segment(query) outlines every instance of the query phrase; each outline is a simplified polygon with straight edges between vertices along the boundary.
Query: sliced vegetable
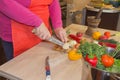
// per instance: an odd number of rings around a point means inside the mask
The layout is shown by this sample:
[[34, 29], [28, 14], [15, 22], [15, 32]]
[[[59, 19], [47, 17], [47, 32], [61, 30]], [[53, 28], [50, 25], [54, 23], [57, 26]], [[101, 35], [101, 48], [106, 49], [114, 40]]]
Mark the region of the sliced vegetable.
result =
[[78, 43], [74, 40], [71, 40], [67, 43], [71, 46], [69, 47], [72, 47]]
[[75, 46], [77, 43], [75, 40], [70, 40], [70, 41], [66, 43], [63, 45], [63, 49], [68, 49]]
[[87, 54], [85, 58], [85, 59], [91, 66], [96, 67], [98, 60], [98, 59], [94, 54], [93, 58], [90, 58]]
[[65, 43], [62, 47], [64, 49], [69, 49], [70, 47], [69, 43]]
[[102, 64], [106, 67], [111, 67], [114, 63], [114, 58], [111, 56], [107, 54], [103, 54], [105, 55], [102, 55], [101, 60]]

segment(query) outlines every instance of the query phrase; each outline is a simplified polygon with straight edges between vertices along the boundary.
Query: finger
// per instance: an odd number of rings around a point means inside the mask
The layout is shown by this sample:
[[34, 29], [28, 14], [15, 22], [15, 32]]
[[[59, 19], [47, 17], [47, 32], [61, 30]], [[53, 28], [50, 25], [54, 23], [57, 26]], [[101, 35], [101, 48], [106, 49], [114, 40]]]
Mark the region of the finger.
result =
[[45, 35], [41, 38], [44, 40], [47, 40], [47, 35]]
[[61, 38], [63, 42], [67, 42], [67, 38], [65, 30], [62, 30], [60, 34], [61, 34]]
[[49, 40], [51, 36], [50, 34], [46, 36], [46, 40]]
[[61, 37], [59, 37], [63, 43], [64, 41], [63, 35], [62, 31], [59, 35]]
[[39, 28], [36, 28], [36, 34], [39, 35], [40, 35], [40, 33]]
[[63, 35], [64, 42], [66, 43], [67, 41], [67, 36], [65, 35]]
[[43, 40], [47, 40], [51, 37], [50, 33], [43, 33], [41, 36], [41, 37]]
[[40, 39], [42, 39], [43, 41], [44, 35], [42, 32], [40, 35], [38, 35]]
[[67, 42], [68, 41], [66, 32], [65, 30], [63, 36], [64, 34], [63, 38], [64, 36], [64, 41]]

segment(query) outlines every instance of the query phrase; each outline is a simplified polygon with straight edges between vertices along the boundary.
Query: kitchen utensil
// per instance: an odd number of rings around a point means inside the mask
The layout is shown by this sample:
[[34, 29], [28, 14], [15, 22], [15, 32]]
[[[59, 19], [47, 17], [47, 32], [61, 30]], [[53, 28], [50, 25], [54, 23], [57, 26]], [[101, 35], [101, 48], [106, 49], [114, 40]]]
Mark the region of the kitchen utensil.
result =
[[[63, 42], [58, 39], [54, 36], [50, 36], [52, 37], [46, 41], [48, 41], [51, 42], [60, 46], [63, 46], [65, 44]], [[34, 35], [36, 31], [36, 29], [33, 29], [32, 32]]]
[[46, 80], [51, 80], [50, 71], [49, 58], [49, 56], [47, 56], [45, 60], [45, 64], [46, 76]]
[[64, 43], [53, 36], [51, 36], [51, 37], [48, 41], [58, 45], [61, 46], [65, 45], [64, 44]]

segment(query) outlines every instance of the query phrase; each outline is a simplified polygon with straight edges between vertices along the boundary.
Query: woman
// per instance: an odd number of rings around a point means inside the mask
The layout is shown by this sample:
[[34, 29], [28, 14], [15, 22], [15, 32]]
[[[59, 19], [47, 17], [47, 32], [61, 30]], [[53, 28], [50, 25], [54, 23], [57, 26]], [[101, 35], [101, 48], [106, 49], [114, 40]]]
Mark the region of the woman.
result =
[[[9, 60], [16, 56], [20, 54], [24, 51], [41, 42], [41, 38], [42, 40], [46, 40], [50, 38], [51, 36], [51, 32], [52, 32], [51, 28], [49, 24], [49, 18], [51, 19], [52, 25], [53, 28], [58, 38], [64, 42], [66, 42], [67, 41], [66, 34], [63, 28], [62, 27], [61, 13], [60, 9], [59, 2], [58, 0], [0, 0], [0, 37], [2, 40], [4, 50], [6, 54], [7, 60]], [[36, 31], [35, 35], [34, 33], [33, 35], [32, 31], [35, 27]]]

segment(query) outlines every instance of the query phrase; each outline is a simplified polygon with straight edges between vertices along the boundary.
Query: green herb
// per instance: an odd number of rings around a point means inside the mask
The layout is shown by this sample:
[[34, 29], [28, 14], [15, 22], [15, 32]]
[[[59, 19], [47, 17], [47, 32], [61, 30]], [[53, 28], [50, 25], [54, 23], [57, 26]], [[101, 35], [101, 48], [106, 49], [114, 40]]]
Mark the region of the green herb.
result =
[[102, 64], [100, 60], [98, 60], [98, 63], [96, 67], [99, 69], [104, 70], [106, 69], [103, 64]]
[[106, 53], [106, 47], [104, 46], [99, 46], [98, 44], [86, 42], [84, 43], [83, 43], [79, 46], [78, 51], [79, 52], [80, 50], [83, 54], [84, 57], [86, 54], [87, 54], [91, 56], [96, 55], [98, 57], [99, 57], [103, 54]]
[[117, 46], [115, 50], [113, 51], [112, 56], [115, 57], [120, 50], [120, 43], [117, 43]]

